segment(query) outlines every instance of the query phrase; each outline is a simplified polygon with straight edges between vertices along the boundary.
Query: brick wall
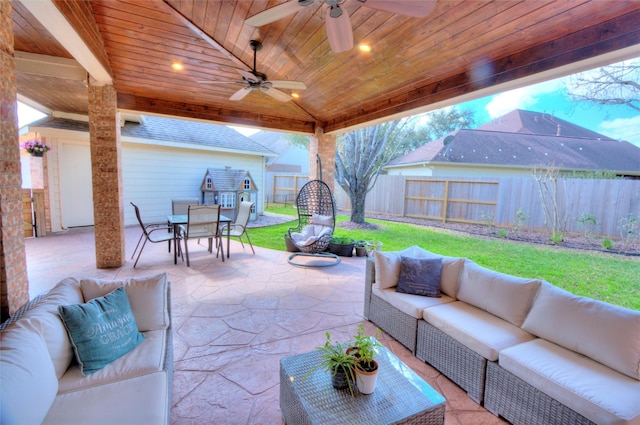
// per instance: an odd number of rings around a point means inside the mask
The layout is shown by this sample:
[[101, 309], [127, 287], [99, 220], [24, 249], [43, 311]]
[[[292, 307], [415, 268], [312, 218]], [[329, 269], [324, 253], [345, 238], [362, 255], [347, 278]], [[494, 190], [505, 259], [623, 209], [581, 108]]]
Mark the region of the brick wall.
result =
[[334, 191], [335, 171], [335, 149], [336, 135], [326, 135], [319, 127], [311, 138], [310, 143], [310, 168], [309, 173], [310, 179], [319, 179], [320, 177], [317, 162], [317, 153], [320, 157], [322, 170], [322, 179], [330, 188], [332, 192]]
[[0, 0], [0, 176], [0, 317], [2, 321], [29, 300], [24, 243], [21, 195], [21, 178], [17, 110], [17, 89], [15, 72], [12, 18], [12, 4], [10, 0]]
[[98, 268], [121, 267], [125, 261], [124, 222], [121, 163], [121, 151], [119, 117], [117, 111], [117, 93], [112, 85], [96, 86], [89, 84], [89, 122], [91, 153], [95, 240], [96, 252], [96, 264]]

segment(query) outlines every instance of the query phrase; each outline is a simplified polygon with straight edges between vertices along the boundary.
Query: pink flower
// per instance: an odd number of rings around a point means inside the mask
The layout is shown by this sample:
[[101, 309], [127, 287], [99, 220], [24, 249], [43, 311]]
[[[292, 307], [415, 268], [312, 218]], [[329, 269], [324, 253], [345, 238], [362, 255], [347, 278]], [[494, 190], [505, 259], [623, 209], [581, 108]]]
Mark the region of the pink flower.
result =
[[45, 143], [37, 139], [29, 139], [20, 144], [20, 148], [25, 149], [28, 153], [41, 152], [48, 152], [52, 148]]

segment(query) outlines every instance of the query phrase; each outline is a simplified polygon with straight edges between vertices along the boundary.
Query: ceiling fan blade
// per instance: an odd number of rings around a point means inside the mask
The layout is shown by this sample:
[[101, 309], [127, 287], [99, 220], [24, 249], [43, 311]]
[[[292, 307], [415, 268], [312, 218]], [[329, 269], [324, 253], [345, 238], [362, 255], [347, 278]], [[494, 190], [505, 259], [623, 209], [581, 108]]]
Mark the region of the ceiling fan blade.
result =
[[246, 87], [240, 89], [233, 94], [230, 98], [230, 100], [234, 101], [238, 101], [243, 99], [251, 90], [251, 88], [250, 87]]
[[197, 80], [196, 82], [199, 84], [241, 84], [245, 85], [248, 84], [244, 81], [229, 81], [211, 80]]
[[395, 1], [379, 0], [360, 0], [364, 6], [372, 9], [379, 10], [412, 17], [425, 17], [431, 13], [435, 7], [436, 3], [436, 0], [399, 0]]
[[286, 102], [292, 99], [291, 98], [288, 94], [273, 88], [262, 88], [263, 93], [264, 92], [275, 99], [282, 102]]
[[259, 13], [245, 20], [245, 23], [251, 26], [258, 27], [271, 23], [295, 13], [306, 7], [306, 5], [302, 5], [296, 0], [292, 0], [290, 1], [271, 8]]
[[[327, 8], [326, 21], [326, 28], [328, 40], [332, 51], [338, 53], [349, 50], [353, 47], [353, 33], [351, 23], [346, 9], [342, 8], [338, 5]], [[337, 17], [336, 15], [341, 11], [341, 12]]]
[[305, 84], [301, 82], [293, 81], [270, 80], [267, 82], [271, 83], [271, 86], [275, 88], [287, 89], [296, 90], [304, 90], [307, 88]]

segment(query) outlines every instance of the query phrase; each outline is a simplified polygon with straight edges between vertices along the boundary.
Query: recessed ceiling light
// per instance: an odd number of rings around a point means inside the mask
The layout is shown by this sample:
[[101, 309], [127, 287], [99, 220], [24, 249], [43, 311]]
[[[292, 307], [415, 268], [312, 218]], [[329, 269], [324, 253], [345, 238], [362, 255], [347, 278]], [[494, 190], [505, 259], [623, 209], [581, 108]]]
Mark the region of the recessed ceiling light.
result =
[[183, 69], [183, 65], [181, 63], [177, 62], [173, 62], [172, 65], [171, 65], [174, 70], [179, 71]]
[[358, 46], [359, 50], [363, 52], [368, 53], [372, 51], [372, 47], [368, 44], [364, 43], [360, 43]]
[[296, 98], [300, 98], [300, 97], [299, 93], [295, 92], [291, 93], [291, 95], [292, 97], [298, 99]]

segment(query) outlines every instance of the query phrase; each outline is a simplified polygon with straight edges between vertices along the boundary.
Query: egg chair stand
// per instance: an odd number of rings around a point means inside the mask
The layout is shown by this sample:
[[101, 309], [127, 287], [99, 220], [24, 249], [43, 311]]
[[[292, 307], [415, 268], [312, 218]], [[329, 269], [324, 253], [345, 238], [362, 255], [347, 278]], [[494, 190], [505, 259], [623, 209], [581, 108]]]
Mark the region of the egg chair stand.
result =
[[327, 252], [333, 233], [335, 225], [335, 202], [331, 191], [327, 184], [320, 180], [311, 180], [302, 187], [296, 199], [298, 214], [298, 226], [288, 229], [288, 235], [300, 251], [292, 254], [288, 257], [289, 264], [302, 267], [327, 267], [339, 264], [341, 260], [337, 255]]

